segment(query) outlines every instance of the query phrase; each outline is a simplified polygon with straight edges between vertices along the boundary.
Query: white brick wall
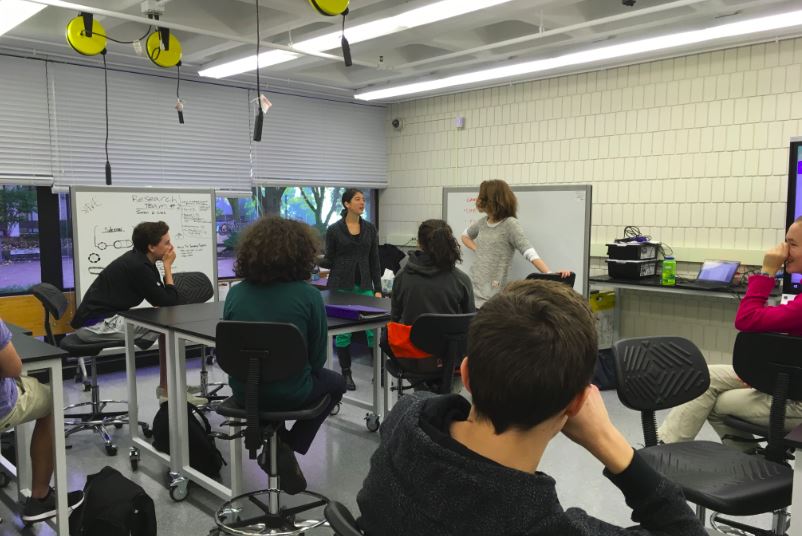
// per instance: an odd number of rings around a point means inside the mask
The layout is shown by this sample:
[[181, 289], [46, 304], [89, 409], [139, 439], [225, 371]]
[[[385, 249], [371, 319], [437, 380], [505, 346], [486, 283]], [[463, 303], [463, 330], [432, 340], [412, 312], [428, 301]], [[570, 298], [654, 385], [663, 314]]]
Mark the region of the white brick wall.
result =
[[[479, 184], [482, 180], [500, 178], [514, 184], [585, 183], [594, 185], [591, 243], [600, 244], [620, 235], [624, 225], [631, 224], [672, 246], [686, 260], [723, 256], [759, 262], [760, 252], [782, 239], [785, 215], [789, 137], [802, 134], [802, 40], [798, 38], [591, 72], [401, 103], [388, 108], [389, 186], [380, 196], [380, 228], [383, 239], [403, 243], [415, 235], [420, 220], [442, 216], [441, 187]], [[668, 308], [680, 313], [667, 320], [661, 304], [674, 302], [661, 296], [625, 302], [640, 302], [640, 318], [624, 321], [624, 335], [663, 333], [669, 327], [701, 344], [712, 361], [719, 361], [731, 345], [735, 302], [678, 302]], [[694, 311], [700, 311], [722, 325], [702, 334]], [[403, 119], [403, 130], [395, 131], [389, 123], [395, 117]], [[465, 129], [455, 130], [454, 117], [465, 116]]]

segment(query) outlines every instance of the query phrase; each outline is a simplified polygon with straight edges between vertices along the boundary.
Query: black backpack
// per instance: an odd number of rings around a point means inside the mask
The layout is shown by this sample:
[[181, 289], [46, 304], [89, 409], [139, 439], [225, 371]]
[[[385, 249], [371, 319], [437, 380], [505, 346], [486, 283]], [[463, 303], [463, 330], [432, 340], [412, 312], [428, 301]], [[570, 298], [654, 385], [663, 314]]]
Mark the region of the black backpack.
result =
[[[224, 462], [221, 452], [217, 449], [209, 421], [201, 411], [191, 403], [187, 403], [188, 419], [188, 437], [190, 466], [208, 476], [215, 478], [219, 476], [220, 470]], [[153, 436], [153, 445], [157, 450], [169, 454], [170, 452], [168, 403], [164, 401], [155, 415], [152, 428]]]
[[157, 523], [153, 501], [142, 488], [111, 467], [106, 466], [100, 472], [88, 476], [84, 491], [84, 502], [69, 516], [70, 536], [157, 536]]

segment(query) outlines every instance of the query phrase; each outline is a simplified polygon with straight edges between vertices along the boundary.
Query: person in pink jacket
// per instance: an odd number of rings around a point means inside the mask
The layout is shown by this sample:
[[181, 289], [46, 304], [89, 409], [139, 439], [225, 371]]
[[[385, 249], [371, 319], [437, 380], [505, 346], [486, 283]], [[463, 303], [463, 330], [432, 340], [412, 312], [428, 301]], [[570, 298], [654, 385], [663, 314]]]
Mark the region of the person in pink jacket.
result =
[[[748, 440], [753, 439], [748, 434], [725, 425], [722, 420], [723, 415], [732, 415], [759, 425], [768, 426], [771, 401], [771, 396], [752, 389], [739, 378], [731, 365], [710, 365], [709, 369], [711, 382], [708, 390], [696, 399], [673, 409], [658, 430], [658, 438], [665, 443], [693, 440], [707, 420], [726, 444], [742, 450], [748, 450], [754, 447]], [[775, 285], [775, 274], [784, 264], [786, 273], [802, 273], [802, 216], [788, 228], [785, 241], [765, 252], [761, 273], [750, 276], [746, 294], [742, 300], [736, 315], [735, 324], [737, 330], [751, 332], [779, 332], [802, 337], [802, 297], [798, 296], [787, 304], [772, 306], [767, 305], [768, 298]], [[790, 430], [802, 422], [802, 403], [789, 401], [786, 416], [786, 428]], [[725, 440], [724, 436], [730, 436], [747, 440]]]

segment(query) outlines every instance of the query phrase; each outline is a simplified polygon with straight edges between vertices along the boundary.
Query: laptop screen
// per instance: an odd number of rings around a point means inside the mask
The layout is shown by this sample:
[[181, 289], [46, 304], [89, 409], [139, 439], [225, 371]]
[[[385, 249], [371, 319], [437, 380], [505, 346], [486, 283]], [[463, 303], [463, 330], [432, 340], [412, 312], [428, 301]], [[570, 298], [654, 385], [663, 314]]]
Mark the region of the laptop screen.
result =
[[740, 264], [740, 261], [713, 261], [709, 260], [704, 262], [698, 275], [697, 280], [718, 282], [730, 284]]

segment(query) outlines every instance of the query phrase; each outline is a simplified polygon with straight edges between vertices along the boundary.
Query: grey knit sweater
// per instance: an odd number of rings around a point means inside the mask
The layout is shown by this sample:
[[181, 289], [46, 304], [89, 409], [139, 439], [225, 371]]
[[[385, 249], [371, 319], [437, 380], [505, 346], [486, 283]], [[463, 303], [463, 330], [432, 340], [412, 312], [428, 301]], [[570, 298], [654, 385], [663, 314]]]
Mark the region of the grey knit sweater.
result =
[[372, 457], [370, 470], [357, 497], [361, 515], [360, 524], [368, 536], [432, 535], [447, 536], [706, 536], [706, 532], [685, 501], [680, 489], [655, 471], [636, 453], [630, 466], [618, 475], [605, 474], [622, 492], [638, 526], [623, 528], [596, 519], [577, 507], [564, 510], [558, 499], [554, 480], [543, 472], [527, 473], [503, 466], [468, 449], [450, 437], [447, 431], [453, 421], [466, 419], [470, 409], [468, 402], [457, 394], [423, 398], [417, 394], [401, 397], [382, 425], [380, 445]]
[[476, 257], [471, 267], [471, 277], [473, 282], [476, 307], [480, 306], [503, 288], [507, 282], [508, 274], [514, 253], [517, 251], [531, 261], [540, 257], [525, 235], [518, 219], [514, 217], [509, 217], [497, 223], [489, 224], [485, 216], [467, 228], [463, 234], [471, 238], [476, 244]]
[[375, 226], [369, 222], [360, 218], [360, 232], [358, 236], [351, 235], [344, 218], [328, 227], [326, 235], [326, 248], [324, 260], [319, 265], [332, 269], [328, 278], [328, 288], [350, 290], [355, 286], [356, 272], [359, 271], [361, 288], [381, 292], [381, 278], [377, 231]]

